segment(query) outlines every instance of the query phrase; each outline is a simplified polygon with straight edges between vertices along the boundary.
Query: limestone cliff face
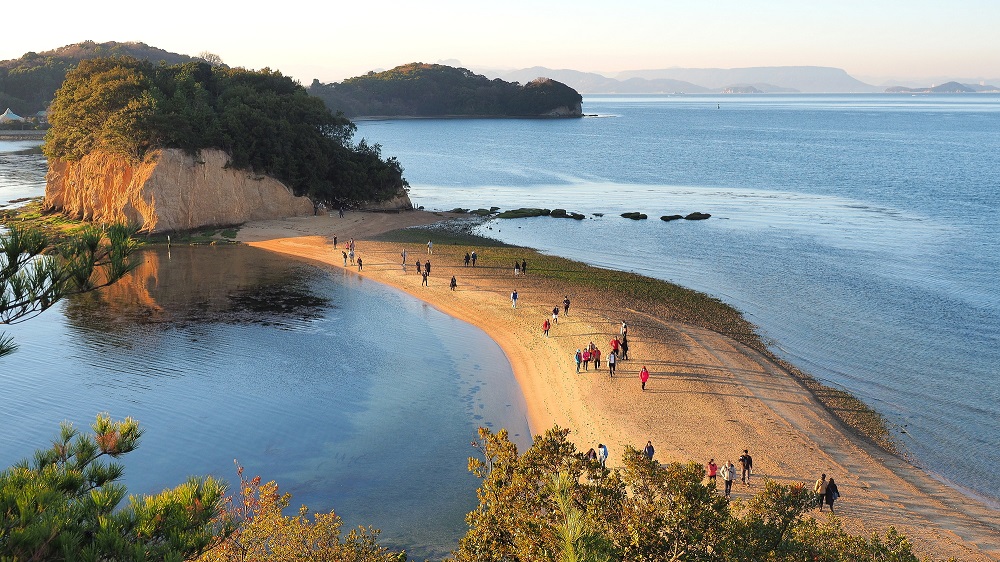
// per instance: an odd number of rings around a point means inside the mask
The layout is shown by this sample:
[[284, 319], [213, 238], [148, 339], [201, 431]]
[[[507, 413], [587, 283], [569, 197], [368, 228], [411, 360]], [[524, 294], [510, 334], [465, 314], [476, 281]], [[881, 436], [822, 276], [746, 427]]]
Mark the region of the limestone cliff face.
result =
[[152, 152], [141, 164], [133, 164], [119, 156], [100, 153], [91, 154], [76, 162], [50, 159], [46, 182], [45, 207], [79, 219], [98, 222], [126, 222], [137, 225], [145, 232], [167, 232], [213, 226], [237, 225], [248, 221], [313, 214], [313, 205], [307, 197], [295, 197], [289, 188], [275, 179], [242, 170], [224, 168], [229, 159], [223, 151], [205, 149], [196, 157], [174, 148]]

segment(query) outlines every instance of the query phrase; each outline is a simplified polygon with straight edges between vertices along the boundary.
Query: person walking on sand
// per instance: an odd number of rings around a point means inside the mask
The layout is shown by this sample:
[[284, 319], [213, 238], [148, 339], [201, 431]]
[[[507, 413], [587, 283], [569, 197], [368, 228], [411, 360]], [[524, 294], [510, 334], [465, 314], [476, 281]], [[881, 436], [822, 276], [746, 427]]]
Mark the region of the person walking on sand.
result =
[[347, 267], [348, 256], [346, 251], [342, 251], [342, 254], [344, 262], [344, 267]]
[[559, 309], [557, 305], [556, 307], [553, 308], [552, 313], [552, 320], [553, 324], [558, 324]]
[[512, 308], [516, 309], [517, 305], [518, 296], [517, 289], [513, 290], [510, 297], [512, 302]]
[[609, 455], [607, 447], [602, 443], [598, 445], [598, 451], [599, 459], [602, 468], [606, 468], [606, 462]]
[[464, 266], [467, 267], [470, 265], [470, 255], [467, 251], [464, 257]]
[[358, 270], [359, 272], [363, 270], [363, 265], [362, 258], [359, 256], [357, 259], [357, 264]]
[[609, 355], [607, 361], [609, 369], [610, 377], [613, 379], [615, 373], [616, 363], [616, 354], [613, 350]]
[[514, 266], [514, 275], [515, 277], [519, 275], [520, 271], [520, 266], [519, 262], [515, 261]]
[[710, 484], [715, 485], [718, 471], [718, 467], [714, 461], [714, 458], [709, 460], [707, 467], [707, 473]]
[[612, 353], [619, 353], [620, 346], [620, 342], [617, 336], [616, 336], [610, 341], [609, 345], [610, 345], [612, 349]]
[[355, 253], [353, 249], [349, 250], [348, 255], [351, 265], [355, 265]]
[[826, 478], [826, 474], [822, 473], [820, 480], [819, 478], [814, 485], [814, 493], [816, 494], [817, 506], [821, 512], [823, 509], [823, 505], [829, 484]]
[[582, 357], [581, 350], [577, 348], [574, 358], [575, 358], [576, 366], [576, 372], [578, 373], [580, 372], [580, 368], [582, 361]]
[[421, 263], [419, 259], [417, 259], [416, 262], [416, 271], [419, 276], [421, 273], [422, 264]]
[[591, 352], [591, 356], [594, 362], [595, 370], [600, 370], [600, 364], [601, 354], [600, 350], [595, 347], [593, 351]]
[[427, 254], [429, 255], [433, 254], [433, 243], [432, 241], [428, 241], [427, 246]]
[[427, 275], [429, 276], [431, 272], [431, 264], [429, 260], [426, 260], [424, 265], [424, 269]]
[[456, 289], [457, 285], [457, 280], [455, 276], [453, 275], [450, 282], [450, 287], [453, 292]]
[[337, 237], [336, 233], [333, 237], [333, 246], [336, 250], [337, 246]]
[[590, 448], [585, 455], [585, 459], [592, 461], [597, 461], [598, 457], [597, 453], [594, 448]]
[[344, 218], [345, 214], [343, 205], [341, 205], [339, 209], [339, 218]]
[[585, 371], [589, 371], [589, 363], [591, 358], [591, 354], [588, 348], [584, 348], [582, 354], [582, 359]]
[[627, 336], [628, 328], [627, 323], [623, 320], [621, 325], [620, 332], [623, 337], [623, 338]]
[[405, 271], [405, 267], [407, 263], [407, 252], [405, 248], [404, 248], [401, 253], [402, 262], [404, 271]]
[[651, 441], [647, 441], [647, 444], [643, 450], [643, 454], [648, 460], [652, 461], [655, 451]]
[[640, 369], [639, 377], [641, 381], [641, 386], [643, 391], [645, 390], [646, 384], [649, 378], [649, 373], [646, 367], [644, 366]]
[[840, 496], [837, 486], [832, 476], [828, 481], [828, 484], [825, 493], [825, 502], [829, 507], [831, 513], [834, 513], [834, 503]]
[[724, 494], [727, 499], [731, 497], [731, 490], [735, 478], [736, 468], [730, 459], [722, 468], [722, 475], [724, 482]]
[[543, 322], [542, 326], [543, 330], [543, 334], [545, 337], [549, 337], [549, 332], [551, 325], [548, 319], [546, 318]]
[[428, 281], [428, 275], [426, 271], [425, 271], [421, 273], [422, 277], [422, 286], [429, 286]]
[[526, 275], [526, 268], [527, 270], [526, 260], [522, 259], [521, 266], [521, 273], [522, 275]]
[[628, 354], [628, 350], [629, 348], [628, 344], [627, 337], [623, 336], [620, 343], [621, 355], [621, 360], [629, 360]]
[[472, 266], [476, 268], [476, 263], [478, 256], [477, 257], [477, 253], [474, 249], [471, 254], [471, 258]]
[[749, 487], [752, 471], [753, 459], [746, 448], [738, 459], [741, 466], [741, 475], [743, 484]]
[[568, 312], [570, 308], [570, 300], [568, 296], [569, 295], [566, 295], [563, 302], [564, 310], [564, 316], [568, 316]]

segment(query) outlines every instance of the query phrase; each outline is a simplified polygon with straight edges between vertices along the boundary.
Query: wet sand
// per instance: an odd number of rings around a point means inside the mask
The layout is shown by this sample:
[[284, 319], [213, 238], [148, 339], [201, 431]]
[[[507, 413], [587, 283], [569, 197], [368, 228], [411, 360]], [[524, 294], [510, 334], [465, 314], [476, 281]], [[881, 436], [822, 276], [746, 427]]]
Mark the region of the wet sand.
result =
[[[782, 483], [803, 482], [810, 487], [821, 472], [836, 478], [842, 496], [835, 506], [846, 528], [856, 534], [895, 527], [909, 537], [918, 555], [963, 560], [1000, 560], [1000, 511], [963, 495], [927, 473], [869, 443], [844, 426], [795, 379], [764, 356], [726, 336], [690, 324], [669, 320], [651, 305], [613, 288], [601, 289], [577, 282], [532, 275], [532, 252], [516, 252], [528, 260], [528, 275], [514, 277], [510, 250], [479, 249], [478, 268], [464, 267], [463, 256], [474, 247], [435, 244], [433, 255], [427, 255], [426, 245], [367, 241], [371, 237], [398, 228], [441, 221], [447, 214], [416, 211], [396, 214], [350, 212], [343, 220], [335, 216], [303, 217], [251, 223], [241, 229], [238, 239], [251, 245], [341, 268], [341, 249], [352, 236], [365, 263], [362, 273], [348, 265], [351, 272], [398, 288], [486, 331], [505, 351], [526, 400], [531, 430], [537, 434], [555, 425], [571, 428], [571, 439], [584, 451], [602, 442], [610, 448], [610, 465], [616, 465], [626, 444], [641, 449], [649, 439], [655, 447], [657, 461], [735, 462], [745, 448], [753, 455], [755, 474], [751, 486], [735, 483], [734, 496], [750, 495], [766, 477]], [[607, 357], [609, 339], [618, 333], [622, 319], [628, 322], [631, 360], [619, 363], [617, 377], [610, 379], [606, 366], [577, 374], [573, 353], [593, 341]], [[568, 293], [572, 302], [569, 317], [561, 316], [547, 338], [542, 335], [541, 324]], [[424, 288], [412, 264], [418, 258], [433, 263], [429, 286]], [[638, 372], [644, 364], [652, 374], [645, 391], [641, 391]], [[405, 274], [400, 265], [400, 253], [405, 247], [410, 265]], [[511, 308], [510, 293], [518, 290], [518, 308]], [[447, 287], [453, 274], [459, 282], [455, 292]], [[334, 234], [338, 236], [338, 250], [331, 247]]]

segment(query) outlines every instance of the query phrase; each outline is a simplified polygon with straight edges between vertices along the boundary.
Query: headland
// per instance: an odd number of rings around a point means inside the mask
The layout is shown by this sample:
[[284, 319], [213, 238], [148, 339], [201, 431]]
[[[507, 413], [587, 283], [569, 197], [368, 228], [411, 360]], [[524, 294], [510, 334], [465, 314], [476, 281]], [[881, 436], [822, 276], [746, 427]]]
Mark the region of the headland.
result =
[[[750, 487], [736, 483], [735, 496], [750, 496], [766, 477], [781, 483], [801, 482], [809, 485], [822, 473], [836, 477], [842, 492], [837, 512], [848, 531], [858, 534], [895, 527], [911, 539], [918, 555], [963, 560], [1000, 560], [1000, 528], [996, 509], [970, 498], [848, 428], [801, 381], [765, 354], [740, 341], [741, 333], [707, 328], [693, 314], [686, 292], [665, 298], [664, 282], [589, 267], [521, 248], [445, 244], [438, 240], [429, 255], [426, 243], [435, 240], [434, 232], [419, 231], [429, 240], [390, 242], [373, 240], [379, 235], [395, 229], [441, 221], [448, 215], [415, 211], [397, 214], [348, 213], [346, 217], [329, 216], [289, 218], [249, 223], [238, 234], [241, 242], [340, 269], [344, 244], [353, 237], [365, 265], [357, 274], [395, 287], [487, 332], [505, 351], [526, 400], [531, 430], [538, 433], [556, 424], [572, 429], [571, 438], [582, 451], [605, 442], [611, 451], [610, 464], [616, 465], [626, 444], [638, 448], [652, 440], [659, 461], [734, 461], [745, 448], [754, 456], [755, 479]], [[629, 360], [621, 362], [613, 379], [604, 365], [577, 373], [573, 353], [592, 342], [607, 355], [609, 340], [620, 332], [621, 321], [628, 322]], [[433, 272], [425, 288], [414, 268], [415, 260], [432, 262]], [[559, 305], [561, 316], [545, 338], [541, 325]], [[642, 391], [637, 372], [645, 365], [652, 375]], [[478, 253], [477, 267], [463, 265], [466, 251]], [[514, 276], [514, 261], [526, 260], [528, 273]], [[568, 315], [562, 314], [562, 301], [568, 295], [572, 304]], [[510, 293], [518, 290], [517, 308], [512, 308]], [[408, 267], [401, 266], [401, 251], [406, 250]], [[455, 291], [448, 286], [453, 274], [458, 282]]]

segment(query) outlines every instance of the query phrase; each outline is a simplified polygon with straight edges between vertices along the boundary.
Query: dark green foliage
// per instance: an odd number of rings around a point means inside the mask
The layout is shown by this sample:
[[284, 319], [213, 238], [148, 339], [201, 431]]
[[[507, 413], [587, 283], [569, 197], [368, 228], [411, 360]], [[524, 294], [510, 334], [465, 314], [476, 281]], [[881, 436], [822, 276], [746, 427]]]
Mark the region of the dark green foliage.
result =
[[192, 61], [194, 58], [157, 49], [141, 43], [126, 43], [110, 42], [97, 44], [91, 40], [40, 53], [29, 52], [18, 59], [0, 61], [0, 106], [9, 107], [22, 116], [29, 116], [46, 109], [69, 71], [83, 60], [111, 56], [130, 56], [138, 59], [173, 64]]
[[351, 116], [525, 116], [533, 117], [544, 116], [558, 108], [579, 108], [583, 97], [571, 88], [561, 83], [546, 79], [538, 79], [523, 86], [498, 79], [491, 80], [466, 69], [433, 64], [411, 63], [386, 71], [348, 79], [341, 83], [323, 84], [315, 79], [309, 89], [311, 94], [322, 99], [330, 109]]
[[118, 508], [126, 496], [126, 488], [118, 482], [125, 471], [122, 465], [112, 461], [135, 449], [142, 433], [134, 419], [114, 421], [102, 413], [93, 424], [94, 435], [84, 435], [66, 423], [50, 449], [37, 451], [33, 459], [22, 461], [0, 472], [0, 558], [10, 560], [84, 561], [101, 560], [133, 561], [158, 560], [185, 560], [200, 553], [217, 541], [217, 535], [228, 534], [228, 525], [217, 520], [224, 497], [225, 484], [211, 478], [193, 479], [175, 488], [153, 496], [130, 496], [126, 506]]
[[228, 152], [231, 166], [273, 176], [291, 187], [296, 194], [333, 204], [390, 199], [406, 190], [400, 163], [394, 158], [382, 159], [379, 145], [350, 143], [356, 126], [342, 115], [335, 115], [291, 79], [271, 70], [251, 71], [197, 62], [168, 66], [126, 57], [85, 60], [67, 76], [52, 105], [49, 117], [51, 124], [44, 151], [48, 157], [75, 160], [95, 150], [124, 155], [137, 162], [154, 148], [180, 148], [192, 153], [211, 148]]
[[647, 218], [647, 215], [639, 212], [628, 212], [620, 214], [621, 217], [630, 219], [635, 220], [643, 220]]

